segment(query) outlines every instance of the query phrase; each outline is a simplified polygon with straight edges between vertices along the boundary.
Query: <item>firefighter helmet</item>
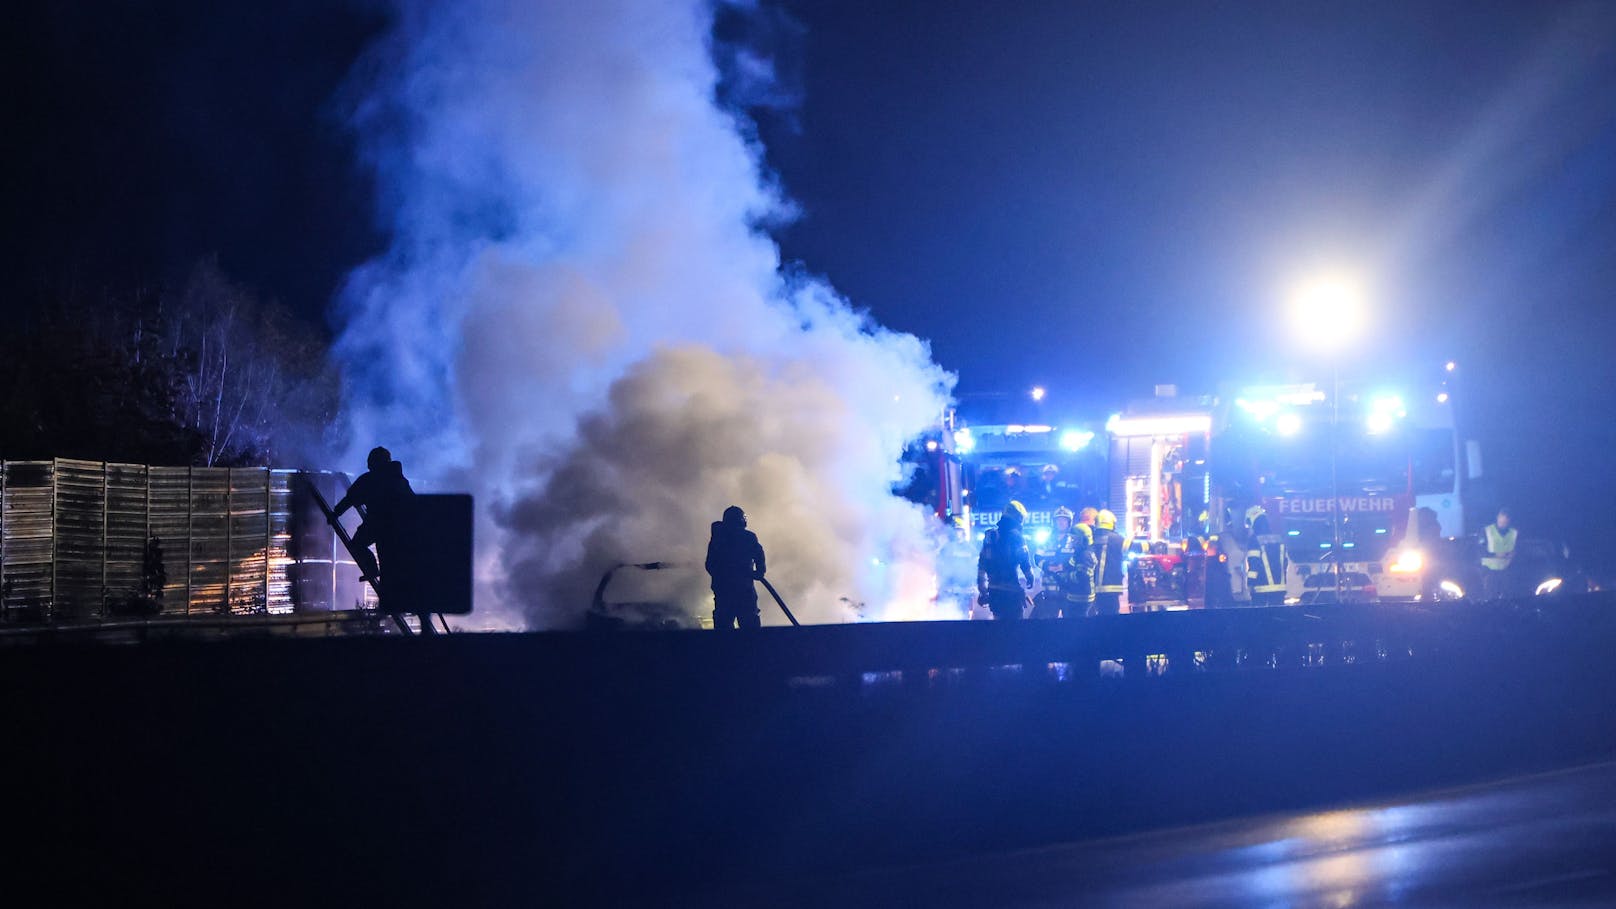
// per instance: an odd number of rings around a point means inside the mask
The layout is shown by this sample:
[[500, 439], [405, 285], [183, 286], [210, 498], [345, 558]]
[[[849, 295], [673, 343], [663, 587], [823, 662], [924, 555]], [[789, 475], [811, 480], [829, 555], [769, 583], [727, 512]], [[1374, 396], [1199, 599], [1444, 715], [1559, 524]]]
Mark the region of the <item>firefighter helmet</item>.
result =
[[1013, 500], [1009, 502], [1005, 512], [1006, 516], [1014, 515], [1015, 519], [1018, 523], [1023, 522], [1027, 519], [1028, 512], [1025, 506], [1019, 501]]
[[1252, 523], [1259, 517], [1267, 513], [1261, 504], [1252, 506], [1245, 511], [1245, 518], [1247, 523]]
[[1060, 506], [1055, 511], [1053, 515], [1054, 520], [1059, 520], [1063, 518], [1069, 521], [1073, 521], [1074, 514], [1070, 509], [1064, 506]]
[[1115, 529], [1116, 525], [1117, 519], [1114, 513], [1108, 509], [1102, 509], [1097, 514], [1097, 525], [1103, 529]]

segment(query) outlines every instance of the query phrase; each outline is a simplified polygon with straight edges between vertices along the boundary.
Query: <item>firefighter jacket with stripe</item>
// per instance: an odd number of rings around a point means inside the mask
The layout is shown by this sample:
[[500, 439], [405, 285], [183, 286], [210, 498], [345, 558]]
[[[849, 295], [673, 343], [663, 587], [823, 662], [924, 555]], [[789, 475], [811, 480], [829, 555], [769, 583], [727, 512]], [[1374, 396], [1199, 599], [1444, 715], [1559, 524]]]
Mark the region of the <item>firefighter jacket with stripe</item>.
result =
[[1091, 602], [1094, 598], [1094, 572], [1096, 560], [1093, 550], [1091, 529], [1086, 524], [1074, 524], [1072, 529], [1056, 538], [1052, 552], [1043, 562], [1045, 589], [1053, 588], [1067, 600], [1075, 602]]
[[1021, 590], [1021, 585], [1017, 573], [1023, 574], [1030, 586], [1034, 576], [1031, 563], [1031, 557], [1019, 523], [1012, 523], [1001, 519], [996, 527], [984, 533], [978, 565], [978, 586], [990, 590]]
[[1252, 524], [1250, 539], [1251, 547], [1247, 556], [1250, 591], [1255, 594], [1284, 592], [1287, 558], [1282, 536], [1271, 532], [1267, 515], [1259, 515]]
[[1098, 527], [1094, 532], [1093, 550], [1096, 558], [1095, 576], [1097, 593], [1104, 594], [1120, 594], [1126, 592], [1125, 561], [1123, 537], [1113, 530]]

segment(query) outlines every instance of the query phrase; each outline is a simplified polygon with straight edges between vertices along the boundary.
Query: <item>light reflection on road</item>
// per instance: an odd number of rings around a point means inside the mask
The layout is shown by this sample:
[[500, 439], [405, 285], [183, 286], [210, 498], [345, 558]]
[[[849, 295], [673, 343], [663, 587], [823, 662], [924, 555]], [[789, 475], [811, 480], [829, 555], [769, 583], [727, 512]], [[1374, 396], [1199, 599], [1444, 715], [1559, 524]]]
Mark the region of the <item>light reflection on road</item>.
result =
[[1396, 802], [1321, 812], [1240, 820], [811, 882], [784, 902], [795, 905], [1055, 906], [1059, 905], [1345, 907], [1372, 905], [1616, 905], [1616, 763], [1605, 763], [1460, 789], [1436, 791]]

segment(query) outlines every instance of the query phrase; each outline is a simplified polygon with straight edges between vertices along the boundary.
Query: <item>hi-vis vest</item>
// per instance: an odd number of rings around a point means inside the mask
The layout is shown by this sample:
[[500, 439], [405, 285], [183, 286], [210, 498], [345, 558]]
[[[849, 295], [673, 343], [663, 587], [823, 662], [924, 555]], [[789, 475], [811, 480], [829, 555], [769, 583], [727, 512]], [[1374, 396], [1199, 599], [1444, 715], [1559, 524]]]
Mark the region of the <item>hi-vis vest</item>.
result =
[[1514, 527], [1500, 533], [1496, 524], [1489, 524], [1485, 530], [1488, 555], [1482, 559], [1482, 566], [1488, 569], [1501, 571], [1508, 567], [1507, 556], [1514, 551], [1518, 533]]

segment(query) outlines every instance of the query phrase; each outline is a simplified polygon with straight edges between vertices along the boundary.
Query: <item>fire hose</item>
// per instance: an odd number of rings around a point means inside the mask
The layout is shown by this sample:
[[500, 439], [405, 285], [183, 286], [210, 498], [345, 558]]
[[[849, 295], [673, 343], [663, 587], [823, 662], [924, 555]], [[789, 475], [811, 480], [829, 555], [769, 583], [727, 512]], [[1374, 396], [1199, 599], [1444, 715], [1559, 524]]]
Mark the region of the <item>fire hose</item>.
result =
[[759, 577], [757, 580], [762, 583], [765, 588], [770, 594], [782, 610], [788, 619], [794, 627], [800, 627], [800, 624], [771, 583], [765, 578]]
[[[618, 563], [609, 568], [602, 577], [595, 590], [592, 600], [592, 610], [599, 611], [604, 609], [604, 593], [614, 573], [621, 568], [636, 568], [644, 570], [658, 570], [689, 567], [680, 563], [658, 561], [643, 563]], [[800, 623], [796, 618], [772, 584], [766, 578], [757, 578], [773, 598], [793, 626], [800, 627]]]

